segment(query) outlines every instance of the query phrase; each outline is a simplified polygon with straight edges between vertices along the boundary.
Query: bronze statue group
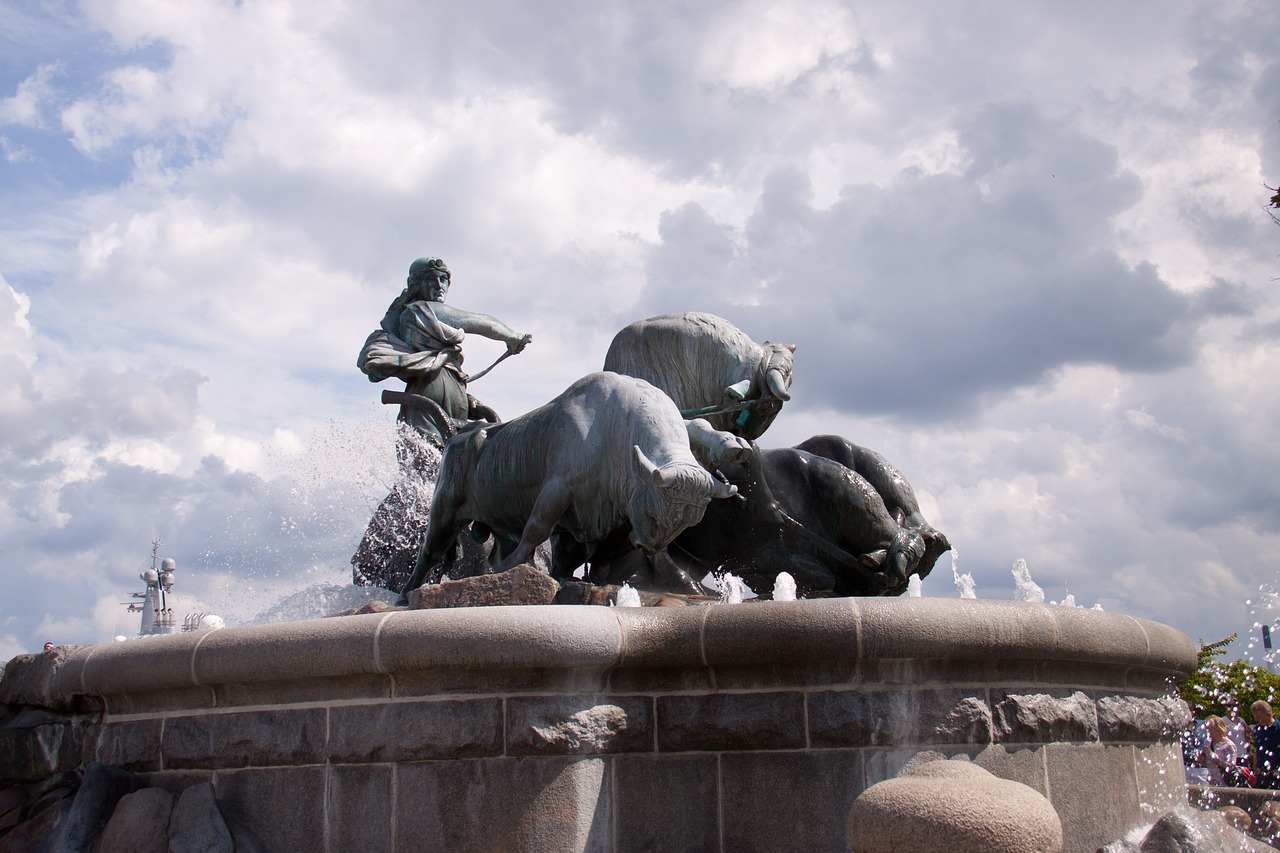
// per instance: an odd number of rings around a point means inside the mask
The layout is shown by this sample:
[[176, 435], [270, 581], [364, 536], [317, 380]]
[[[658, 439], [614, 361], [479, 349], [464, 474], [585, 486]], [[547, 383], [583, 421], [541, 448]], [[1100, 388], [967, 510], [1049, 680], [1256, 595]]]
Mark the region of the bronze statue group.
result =
[[452, 274], [440, 258], [421, 258], [411, 263], [407, 283], [361, 351], [357, 364], [372, 382], [401, 379], [404, 391], [383, 391], [383, 402], [399, 403], [401, 481], [376, 512], [353, 563], [354, 580], [407, 592], [424, 583], [538, 561], [558, 581], [580, 576], [595, 584], [628, 584], [636, 589], [692, 595], [706, 592], [699, 581], [709, 572], [732, 571], [757, 591], [767, 591], [781, 571], [792, 574], [801, 597], [902, 594], [913, 574], [923, 578], [950, 545], [946, 537], [926, 522], [908, 481], [880, 455], [837, 435], [816, 436], [792, 448], [762, 449], [755, 444], [789, 401], [795, 345], [755, 341], [727, 320], [711, 314], [688, 312], [662, 315], [630, 324], [616, 334], [599, 371], [583, 377], [544, 406], [506, 422], [467, 391], [472, 378], [463, 369], [462, 343], [471, 333], [507, 344], [500, 361], [523, 350], [533, 339], [495, 318], [445, 304]]

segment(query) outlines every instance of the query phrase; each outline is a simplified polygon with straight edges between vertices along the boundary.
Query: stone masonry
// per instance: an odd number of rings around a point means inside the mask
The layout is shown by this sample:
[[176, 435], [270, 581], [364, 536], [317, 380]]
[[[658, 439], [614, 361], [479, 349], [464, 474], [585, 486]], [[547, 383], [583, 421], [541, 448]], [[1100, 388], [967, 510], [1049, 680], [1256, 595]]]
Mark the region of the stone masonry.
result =
[[1025, 784], [1047, 797], [1062, 819], [1065, 851], [1092, 851], [1186, 799], [1178, 744], [1169, 734], [1185, 721], [1186, 706], [1168, 697], [1170, 680], [1186, 677], [1197, 663], [1192, 642], [1169, 626], [1121, 615], [1018, 602], [870, 598], [675, 608], [507, 607], [388, 612], [146, 639], [15, 659], [0, 686], [0, 790], [98, 763], [130, 771], [149, 785], [175, 792], [209, 781], [228, 822], [247, 827], [268, 850], [846, 851], [849, 805], [867, 787], [894, 776], [916, 753], [965, 754], [997, 776]]

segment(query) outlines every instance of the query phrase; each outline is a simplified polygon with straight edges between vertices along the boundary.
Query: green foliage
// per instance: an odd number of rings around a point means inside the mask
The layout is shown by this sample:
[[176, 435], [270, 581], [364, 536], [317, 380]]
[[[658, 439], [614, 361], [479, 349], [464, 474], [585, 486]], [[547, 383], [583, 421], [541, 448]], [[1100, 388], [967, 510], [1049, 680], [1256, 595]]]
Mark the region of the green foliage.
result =
[[1226, 716], [1228, 700], [1233, 698], [1246, 720], [1251, 720], [1249, 709], [1252, 702], [1261, 699], [1275, 704], [1280, 696], [1280, 677], [1265, 668], [1240, 660], [1225, 664], [1214, 659], [1225, 654], [1225, 647], [1236, 639], [1234, 635], [1213, 643], [1201, 643], [1198, 656], [1199, 666], [1191, 677], [1178, 685], [1179, 694], [1190, 706], [1196, 718], [1203, 719], [1210, 715]]

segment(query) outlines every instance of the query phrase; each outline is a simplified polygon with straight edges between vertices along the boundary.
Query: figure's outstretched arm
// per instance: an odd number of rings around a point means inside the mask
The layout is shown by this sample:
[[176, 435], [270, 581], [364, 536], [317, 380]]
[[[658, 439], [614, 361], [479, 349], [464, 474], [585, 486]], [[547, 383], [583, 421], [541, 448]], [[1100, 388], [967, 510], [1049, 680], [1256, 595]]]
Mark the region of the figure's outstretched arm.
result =
[[462, 329], [469, 334], [476, 334], [505, 343], [511, 352], [517, 353], [523, 350], [532, 339], [531, 334], [517, 332], [497, 318], [481, 313], [467, 311], [445, 303], [432, 303], [431, 306], [438, 319], [445, 323]]

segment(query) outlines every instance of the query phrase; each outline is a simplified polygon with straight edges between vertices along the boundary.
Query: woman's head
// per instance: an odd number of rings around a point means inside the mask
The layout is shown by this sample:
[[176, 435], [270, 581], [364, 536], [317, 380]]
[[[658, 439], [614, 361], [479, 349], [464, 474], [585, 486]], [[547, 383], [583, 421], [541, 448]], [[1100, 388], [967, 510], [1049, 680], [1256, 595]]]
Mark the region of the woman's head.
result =
[[1220, 716], [1213, 715], [1206, 718], [1206, 727], [1211, 737], [1216, 740], [1219, 740], [1226, 736], [1228, 728], [1226, 721]]

